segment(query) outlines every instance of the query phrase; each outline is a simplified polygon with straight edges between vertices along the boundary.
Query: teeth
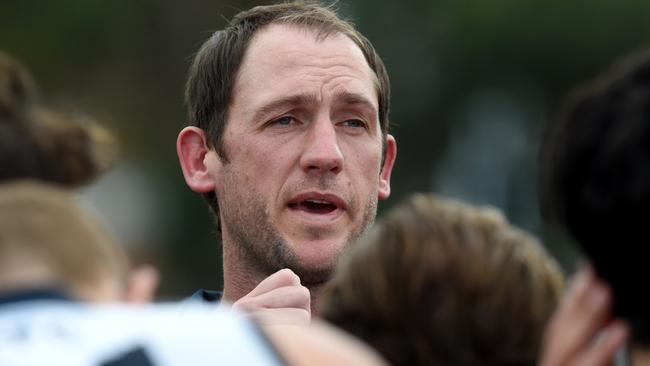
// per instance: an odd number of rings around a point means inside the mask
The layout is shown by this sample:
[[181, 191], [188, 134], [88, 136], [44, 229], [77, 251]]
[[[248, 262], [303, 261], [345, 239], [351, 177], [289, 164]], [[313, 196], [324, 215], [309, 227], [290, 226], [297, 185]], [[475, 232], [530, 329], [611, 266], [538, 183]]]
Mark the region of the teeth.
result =
[[330, 202], [321, 200], [313, 199], [308, 199], [304, 201], [317, 204], [330, 204], [328, 203]]

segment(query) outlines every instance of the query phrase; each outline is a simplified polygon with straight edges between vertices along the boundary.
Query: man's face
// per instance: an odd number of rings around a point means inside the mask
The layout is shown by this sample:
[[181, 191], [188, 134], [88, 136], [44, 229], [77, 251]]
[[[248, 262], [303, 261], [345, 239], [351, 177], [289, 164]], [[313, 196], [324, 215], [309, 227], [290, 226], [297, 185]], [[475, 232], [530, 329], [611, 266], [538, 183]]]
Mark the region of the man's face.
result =
[[386, 198], [390, 193], [389, 180], [395, 153], [394, 139], [389, 135], [386, 162], [382, 168], [382, 134], [378, 119], [378, 99], [374, 74], [368, 65], [360, 49], [346, 35], [334, 34], [323, 40], [317, 40], [313, 31], [288, 25], [271, 25], [261, 30], [252, 40], [233, 88], [233, 98], [223, 139], [226, 159], [219, 158], [212, 149], [206, 159], [209, 171], [215, 181], [220, 210], [224, 245], [236, 247], [240, 255], [267, 275], [286, 267], [293, 269], [301, 278], [304, 284], [317, 284], [327, 280], [343, 249], [363, 233], [375, 218], [378, 198]]

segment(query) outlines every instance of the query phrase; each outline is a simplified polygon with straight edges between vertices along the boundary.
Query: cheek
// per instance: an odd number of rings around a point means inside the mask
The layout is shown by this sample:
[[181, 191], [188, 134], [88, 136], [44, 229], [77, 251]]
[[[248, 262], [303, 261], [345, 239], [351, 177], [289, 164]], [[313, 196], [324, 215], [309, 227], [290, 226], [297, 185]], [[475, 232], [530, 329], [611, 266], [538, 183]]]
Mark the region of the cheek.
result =
[[292, 148], [288, 145], [280, 146], [276, 146], [272, 144], [257, 141], [253, 142], [243, 142], [233, 149], [233, 153], [230, 160], [233, 173], [239, 175], [241, 182], [248, 186], [259, 186], [269, 188], [274, 182], [282, 177], [285, 170], [291, 163], [291, 156], [288, 155]]
[[365, 153], [355, 155], [354, 161], [348, 163], [348, 169], [350, 176], [350, 183], [360, 195], [364, 195], [369, 194], [371, 197], [376, 195], [379, 187], [380, 167], [381, 157], [373, 152], [366, 151]]

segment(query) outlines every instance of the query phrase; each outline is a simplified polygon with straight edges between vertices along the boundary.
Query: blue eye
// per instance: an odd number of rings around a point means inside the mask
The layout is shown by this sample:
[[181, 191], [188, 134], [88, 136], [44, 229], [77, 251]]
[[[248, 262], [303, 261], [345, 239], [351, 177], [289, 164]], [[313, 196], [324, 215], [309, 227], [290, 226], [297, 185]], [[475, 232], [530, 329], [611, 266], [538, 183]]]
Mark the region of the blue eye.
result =
[[273, 123], [279, 125], [283, 126], [287, 126], [293, 123], [295, 119], [293, 117], [289, 116], [283, 116], [273, 121]]
[[351, 119], [343, 122], [342, 125], [348, 127], [360, 128], [364, 128], [365, 127], [365, 123], [363, 121], [356, 119]]

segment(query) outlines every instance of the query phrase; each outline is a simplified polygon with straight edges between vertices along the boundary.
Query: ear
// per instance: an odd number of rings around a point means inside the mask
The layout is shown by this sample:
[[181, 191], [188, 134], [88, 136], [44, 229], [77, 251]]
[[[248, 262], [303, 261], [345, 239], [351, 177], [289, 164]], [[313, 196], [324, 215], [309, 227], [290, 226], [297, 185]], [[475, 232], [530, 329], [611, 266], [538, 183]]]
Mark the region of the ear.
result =
[[[179, 134], [177, 140], [177, 152], [185, 180], [187, 184], [193, 191], [201, 193], [209, 192], [215, 190], [215, 183], [213, 178], [210, 173], [206, 164], [206, 156], [210, 153], [216, 153], [208, 147], [205, 133], [201, 128], [190, 126], [184, 128]], [[219, 159], [215, 159], [218, 164]]]
[[128, 303], [139, 304], [149, 303], [153, 301], [159, 282], [159, 273], [154, 267], [147, 265], [143, 265], [131, 270], [129, 274], [126, 292], [124, 295], [124, 301]]
[[384, 162], [380, 174], [378, 196], [379, 199], [387, 199], [390, 195], [390, 179], [392, 171], [395, 161], [397, 152], [396, 141], [392, 135], [388, 134], [386, 138], [386, 149], [385, 153]]

